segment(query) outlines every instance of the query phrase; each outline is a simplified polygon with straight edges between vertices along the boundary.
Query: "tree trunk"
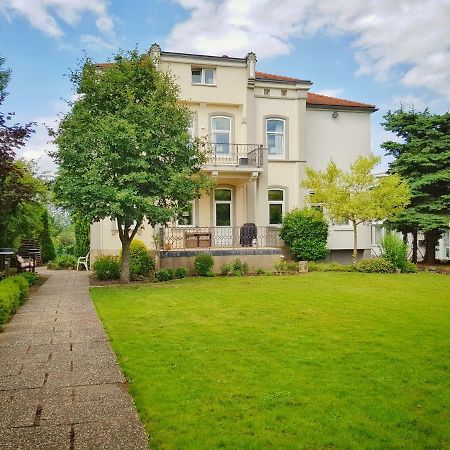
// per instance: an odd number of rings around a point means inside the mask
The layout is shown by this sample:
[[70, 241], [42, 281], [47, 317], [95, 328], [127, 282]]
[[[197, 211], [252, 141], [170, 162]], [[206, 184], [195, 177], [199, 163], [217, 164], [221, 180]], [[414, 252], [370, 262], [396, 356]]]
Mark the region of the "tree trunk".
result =
[[416, 230], [415, 229], [412, 233], [413, 240], [412, 241], [412, 262], [416, 264], [417, 263], [418, 247], [418, 231]]
[[437, 243], [438, 237], [438, 233], [434, 230], [429, 231], [425, 232], [425, 246], [426, 246], [424, 259], [426, 264], [428, 264], [432, 265], [436, 263], [435, 254], [436, 250], [435, 250]]
[[120, 279], [122, 283], [129, 283], [130, 279], [130, 263], [129, 259], [130, 257], [130, 247], [131, 241], [128, 236], [124, 236], [122, 243], [122, 249], [121, 268], [121, 272]]
[[353, 222], [353, 251], [352, 256], [353, 260], [353, 264], [356, 264], [357, 255], [358, 251], [357, 242], [357, 223], [355, 222]]
[[404, 231], [402, 232], [403, 242], [406, 243], [408, 242], [408, 233]]

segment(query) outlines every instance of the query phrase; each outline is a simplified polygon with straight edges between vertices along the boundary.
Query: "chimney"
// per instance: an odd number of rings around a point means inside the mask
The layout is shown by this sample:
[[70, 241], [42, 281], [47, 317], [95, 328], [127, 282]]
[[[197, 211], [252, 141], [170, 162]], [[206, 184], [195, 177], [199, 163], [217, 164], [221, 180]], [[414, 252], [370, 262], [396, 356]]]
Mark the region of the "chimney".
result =
[[150, 48], [148, 53], [153, 61], [153, 62], [157, 67], [159, 65], [161, 53], [161, 49], [159, 45], [155, 43], [153, 43]]
[[257, 61], [256, 54], [252, 52], [249, 52], [246, 57], [247, 65], [248, 78], [253, 80], [256, 76], [256, 63]]

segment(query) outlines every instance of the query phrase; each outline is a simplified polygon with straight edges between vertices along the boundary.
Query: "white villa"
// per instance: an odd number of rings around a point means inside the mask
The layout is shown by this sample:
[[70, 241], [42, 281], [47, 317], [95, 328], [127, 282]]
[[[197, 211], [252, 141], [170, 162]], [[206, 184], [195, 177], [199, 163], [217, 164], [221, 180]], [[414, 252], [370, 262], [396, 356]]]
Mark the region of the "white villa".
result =
[[[148, 225], [139, 231], [137, 237], [151, 249], [160, 249], [161, 266], [171, 267], [189, 264], [189, 260], [200, 251], [208, 250], [217, 257], [217, 263], [221, 264], [238, 257], [257, 267], [272, 266], [273, 260], [279, 258], [282, 252], [278, 231], [284, 214], [290, 210], [304, 206], [307, 193], [300, 186], [306, 165], [323, 170], [331, 159], [345, 169], [360, 155], [368, 155], [370, 151], [370, 115], [377, 109], [373, 105], [310, 93], [312, 81], [258, 72], [256, 66], [256, 54], [250, 53], [244, 58], [210, 56], [160, 51], [159, 45], [153, 44], [149, 52], [160, 70], [168, 70], [176, 77], [181, 89], [181, 97], [192, 111], [191, 136], [208, 136], [211, 143], [208, 160], [203, 169], [216, 183], [215, 190], [194, 201], [187, 212], [165, 228], [154, 230]], [[115, 221], [103, 220], [91, 226], [91, 259], [101, 254], [119, 254], [120, 242]], [[328, 241], [331, 259], [343, 261], [350, 258], [352, 246], [352, 230], [348, 223], [331, 223]], [[370, 257], [372, 245], [371, 228], [370, 224], [358, 227], [360, 255]]]

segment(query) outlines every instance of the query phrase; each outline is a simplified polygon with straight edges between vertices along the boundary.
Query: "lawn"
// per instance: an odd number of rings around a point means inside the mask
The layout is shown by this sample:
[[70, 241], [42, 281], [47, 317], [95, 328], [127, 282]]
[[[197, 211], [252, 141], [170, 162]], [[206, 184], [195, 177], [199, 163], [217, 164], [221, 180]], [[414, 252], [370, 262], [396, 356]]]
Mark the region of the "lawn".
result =
[[177, 449], [230, 448], [234, 449], [297, 448], [450, 448], [450, 277], [428, 273], [392, 275], [348, 273], [312, 273], [298, 276], [189, 279], [155, 285], [122, 287], [92, 288], [91, 293], [124, 373], [131, 380], [130, 389], [149, 434], [152, 448]]

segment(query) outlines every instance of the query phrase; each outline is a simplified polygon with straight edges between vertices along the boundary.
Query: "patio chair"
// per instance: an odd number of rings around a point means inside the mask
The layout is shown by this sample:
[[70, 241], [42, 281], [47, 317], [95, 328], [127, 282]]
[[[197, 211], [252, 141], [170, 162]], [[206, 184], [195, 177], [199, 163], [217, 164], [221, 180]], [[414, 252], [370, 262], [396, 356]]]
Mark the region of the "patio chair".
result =
[[79, 270], [79, 266], [83, 264], [87, 271], [88, 270], [89, 270], [88, 266], [89, 262], [89, 258], [90, 250], [85, 257], [79, 257], [77, 261], [77, 271]]
[[16, 257], [18, 265], [18, 271], [19, 273], [28, 271], [30, 272], [35, 270], [32, 269], [34, 269], [32, 260], [28, 258], [26, 259], [19, 255], [16, 255]]

